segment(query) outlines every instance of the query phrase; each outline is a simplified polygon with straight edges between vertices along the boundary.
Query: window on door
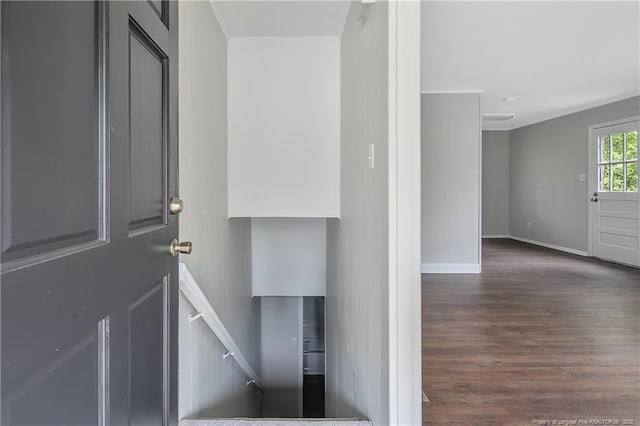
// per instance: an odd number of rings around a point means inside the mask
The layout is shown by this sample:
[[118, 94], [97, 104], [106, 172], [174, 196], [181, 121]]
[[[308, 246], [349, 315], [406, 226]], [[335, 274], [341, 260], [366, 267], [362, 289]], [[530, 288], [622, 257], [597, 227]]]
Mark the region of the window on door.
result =
[[599, 192], [638, 192], [638, 130], [633, 131], [614, 133], [599, 137], [598, 142], [598, 166]]

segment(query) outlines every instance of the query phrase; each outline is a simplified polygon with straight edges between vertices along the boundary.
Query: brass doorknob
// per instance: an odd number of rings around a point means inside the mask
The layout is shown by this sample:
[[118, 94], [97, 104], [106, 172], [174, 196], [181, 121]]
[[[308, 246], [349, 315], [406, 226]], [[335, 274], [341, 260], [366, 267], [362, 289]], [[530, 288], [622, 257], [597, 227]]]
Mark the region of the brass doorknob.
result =
[[172, 257], [176, 257], [179, 254], [185, 254], [189, 255], [192, 251], [192, 243], [189, 241], [179, 243], [177, 239], [173, 239], [170, 244], [170, 253]]
[[183, 202], [180, 198], [176, 197], [172, 197], [170, 200], [169, 205], [169, 210], [172, 215], [175, 215], [183, 211]]

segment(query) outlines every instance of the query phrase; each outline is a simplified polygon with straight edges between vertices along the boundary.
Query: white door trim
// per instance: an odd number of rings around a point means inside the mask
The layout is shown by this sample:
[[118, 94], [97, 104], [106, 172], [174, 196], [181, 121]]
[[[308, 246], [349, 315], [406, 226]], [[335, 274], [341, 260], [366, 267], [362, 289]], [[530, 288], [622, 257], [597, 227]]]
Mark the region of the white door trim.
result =
[[422, 353], [421, 330], [420, 220], [421, 202], [420, 128], [421, 124], [420, 103], [420, 2], [409, 2], [401, 0], [389, 0], [388, 5], [388, 66], [389, 162], [388, 166], [389, 246], [389, 425], [420, 425], [422, 421]]
[[587, 228], [587, 252], [589, 256], [593, 257], [593, 209], [589, 201], [593, 193], [597, 191], [597, 177], [593, 165], [595, 164], [594, 149], [592, 149], [593, 135], [597, 130], [607, 127], [615, 126], [640, 120], [640, 115], [639, 115], [626, 118], [592, 125], [588, 126], [588, 139], [587, 143], [588, 157], [588, 164], [587, 168], [588, 172], [588, 193], [586, 194], [588, 214]]

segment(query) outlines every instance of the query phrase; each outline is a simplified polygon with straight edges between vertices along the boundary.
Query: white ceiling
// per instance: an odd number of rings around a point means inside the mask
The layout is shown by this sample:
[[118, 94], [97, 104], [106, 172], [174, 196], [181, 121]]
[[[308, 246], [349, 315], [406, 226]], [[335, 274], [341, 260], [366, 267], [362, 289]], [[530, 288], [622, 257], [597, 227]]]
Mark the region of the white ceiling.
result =
[[[423, 91], [450, 91], [483, 90], [483, 113], [516, 113], [515, 119], [502, 123], [485, 124], [485, 129], [508, 130], [640, 94], [640, 1], [619, 2], [603, 1], [578, 2], [574, 1], [532, 2], [517, 1], [487, 2], [428, 1], [422, 4], [422, 64], [421, 85]], [[509, 97], [516, 97], [515, 101], [503, 101]]]
[[231, 0], [227, 1], [213, 0], [211, 3], [222, 28], [227, 38], [238, 37], [270, 37], [341, 36], [343, 31], [350, 2], [345, 0], [301, 0], [295, 1], [287, 0], [283, 1], [271, 0]]
[[[507, 130], [640, 94], [640, 1], [424, 1], [422, 9], [422, 91], [483, 91], [483, 113], [515, 113], [516, 118], [505, 122], [486, 122], [484, 129]], [[226, 37], [268, 37], [341, 36], [350, 2], [346, 0], [211, 0]], [[510, 102], [503, 99], [511, 97], [516, 99]]]

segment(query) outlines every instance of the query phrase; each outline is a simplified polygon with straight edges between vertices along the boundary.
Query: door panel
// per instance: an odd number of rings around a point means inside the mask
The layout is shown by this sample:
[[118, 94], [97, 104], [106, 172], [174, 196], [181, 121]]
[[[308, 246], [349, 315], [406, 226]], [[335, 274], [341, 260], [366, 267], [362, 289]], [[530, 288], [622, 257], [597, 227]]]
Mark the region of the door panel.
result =
[[[20, 386], [10, 389], [3, 396], [3, 424], [37, 425], [41, 424], [54, 425], [74, 425], [81, 426], [98, 423], [98, 353], [99, 349], [97, 328], [78, 342], [58, 348], [54, 356], [50, 356], [47, 363], [39, 370], [31, 371], [28, 376], [19, 380]], [[83, 380], [68, 381], [68, 377], [76, 375], [81, 376]], [[77, 410], [77, 404], [84, 408]]]
[[162, 22], [167, 22], [165, 21], [166, 13], [166, 1], [162, 0], [148, 0], [149, 3], [157, 14], [159, 18], [160, 18]]
[[178, 235], [178, 219], [167, 212], [167, 200], [177, 192], [177, 2], [163, 2], [161, 16], [149, 2], [40, 2], [2, 1], [1, 9], [2, 177], [2, 188], [1, 375], [2, 425], [177, 425], [177, 259], [169, 256], [168, 243]]
[[634, 230], [638, 230], [638, 222], [631, 217], [609, 217], [602, 215], [600, 217], [600, 228], [616, 228]]
[[167, 109], [165, 88], [166, 74], [166, 56], [138, 26], [131, 22], [129, 46], [130, 128], [130, 228], [135, 229], [146, 226], [162, 224], [165, 220], [163, 214], [166, 210], [166, 146], [165, 114]]
[[599, 196], [601, 203], [599, 206], [599, 211], [602, 216], [607, 217], [606, 215], [617, 215], [621, 217], [627, 216], [631, 219], [637, 219], [638, 210], [637, 201], [635, 196], [631, 194], [610, 194], [600, 193]]
[[614, 228], [609, 231], [605, 230], [601, 230], [600, 235], [599, 243], [606, 245], [617, 246], [621, 249], [627, 248], [625, 249], [637, 250], [638, 246], [638, 238], [625, 235], [616, 234]]
[[2, 156], [2, 199], [3, 203], [2, 250], [2, 263], [28, 256], [98, 239], [100, 227], [100, 181], [98, 152], [102, 141], [98, 133], [100, 102], [98, 94], [98, 39], [103, 28], [98, 25], [98, 7], [92, 3], [51, 3], [26, 2], [18, 7], [6, 7], [3, 16], [3, 74], [2, 111], [3, 133]]
[[167, 346], [165, 340], [166, 326], [168, 317], [166, 293], [166, 278], [159, 285], [132, 304], [129, 309], [129, 330], [131, 354], [130, 365], [131, 372], [130, 383], [130, 404], [132, 408], [131, 417], [133, 424], [155, 426], [167, 425], [167, 420], [165, 410], [166, 405], [164, 384], [166, 369]]

